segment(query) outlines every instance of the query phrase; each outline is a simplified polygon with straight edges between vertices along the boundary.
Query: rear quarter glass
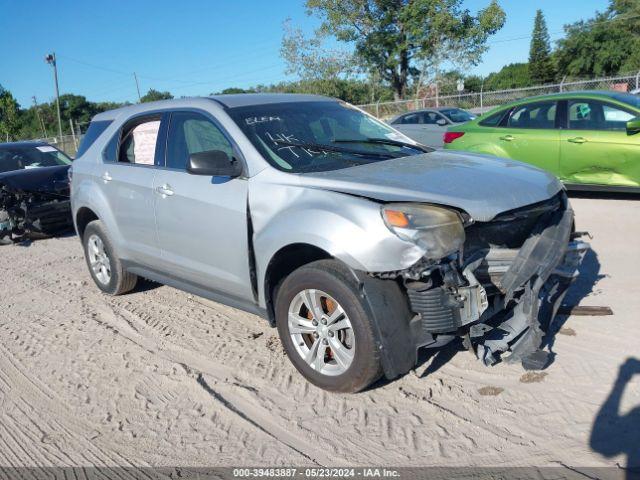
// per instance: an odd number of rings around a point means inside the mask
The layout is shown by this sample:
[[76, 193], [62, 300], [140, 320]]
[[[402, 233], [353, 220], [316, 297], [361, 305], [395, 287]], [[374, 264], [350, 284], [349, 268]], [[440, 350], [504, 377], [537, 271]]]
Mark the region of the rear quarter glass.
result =
[[86, 152], [91, 146], [109, 126], [113, 121], [102, 120], [104, 121], [92, 121], [87, 131], [82, 139], [75, 158], [78, 158]]

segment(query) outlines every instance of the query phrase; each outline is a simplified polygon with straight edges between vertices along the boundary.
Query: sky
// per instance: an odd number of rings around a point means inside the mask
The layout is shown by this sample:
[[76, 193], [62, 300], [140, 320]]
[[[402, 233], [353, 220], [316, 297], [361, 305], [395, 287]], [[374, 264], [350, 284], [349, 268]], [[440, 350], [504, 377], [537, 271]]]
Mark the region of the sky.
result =
[[[279, 53], [283, 20], [290, 18], [293, 24], [310, 33], [318, 24], [317, 19], [307, 16], [302, 0], [0, 0], [0, 85], [12, 92], [22, 106], [31, 105], [33, 95], [41, 102], [50, 101], [54, 95], [52, 68], [43, 60], [46, 54], [55, 52], [58, 59], [60, 93], [82, 94], [92, 101], [137, 101], [137, 94], [133, 72], [137, 74], [142, 95], [150, 88], [169, 91], [175, 96], [207, 95], [231, 86], [244, 87], [296, 79], [288, 74]], [[606, 10], [608, 0], [498, 0], [507, 15], [505, 27], [489, 40], [490, 47], [481, 64], [469, 72], [485, 75], [509, 63], [527, 60], [530, 36], [536, 8], [543, 9], [553, 41], [561, 38], [563, 25], [592, 16], [596, 10]], [[473, 12], [487, 5], [490, 0], [464, 0], [464, 6]]]

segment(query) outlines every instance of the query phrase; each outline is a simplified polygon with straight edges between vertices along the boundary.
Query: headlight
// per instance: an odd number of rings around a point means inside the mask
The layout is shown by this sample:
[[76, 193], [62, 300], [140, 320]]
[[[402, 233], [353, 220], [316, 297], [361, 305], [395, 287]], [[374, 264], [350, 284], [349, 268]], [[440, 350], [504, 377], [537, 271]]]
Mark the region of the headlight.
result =
[[440, 259], [457, 251], [461, 248], [465, 240], [465, 231], [459, 214], [452, 210], [435, 206], [404, 203], [388, 204], [382, 207], [382, 215], [387, 227], [401, 239], [413, 242], [426, 250], [426, 257], [435, 260]]

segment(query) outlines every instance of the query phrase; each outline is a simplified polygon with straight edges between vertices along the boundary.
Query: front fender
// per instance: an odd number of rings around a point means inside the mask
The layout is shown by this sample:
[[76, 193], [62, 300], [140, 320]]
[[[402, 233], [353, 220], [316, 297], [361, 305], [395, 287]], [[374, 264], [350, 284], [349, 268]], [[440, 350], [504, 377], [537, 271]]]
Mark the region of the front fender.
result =
[[[400, 270], [410, 267], [424, 255], [425, 251], [413, 244], [399, 239], [385, 226], [381, 216], [379, 203], [360, 197], [318, 189], [287, 185], [260, 184], [257, 188], [250, 188], [249, 205], [254, 234], [253, 245], [256, 261], [256, 272], [258, 283], [258, 292], [263, 292], [267, 268], [274, 255], [283, 248], [292, 244], [308, 244], [322, 249], [354, 270], [369, 272], [380, 272]], [[265, 300], [261, 294], [260, 305], [265, 306]]]

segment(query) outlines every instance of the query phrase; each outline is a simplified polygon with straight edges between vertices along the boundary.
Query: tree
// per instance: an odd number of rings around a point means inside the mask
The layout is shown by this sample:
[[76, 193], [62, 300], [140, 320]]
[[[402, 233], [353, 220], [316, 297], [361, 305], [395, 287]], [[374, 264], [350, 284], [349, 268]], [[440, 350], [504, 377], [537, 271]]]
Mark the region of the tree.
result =
[[530, 47], [529, 60], [529, 74], [533, 82], [540, 84], [552, 83], [555, 78], [555, 70], [551, 55], [550, 39], [546, 22], [542, 10], [538, 9], [536, 13]]
[[287, 65], [286, 73], [295, 74], [304, 80], [334, 79], [347, 76], [355, 71], [353, 56], [346, 52], [334, 49], [328, 49], [324, 47], [323, 43], [327, 36], [327, 32], [318, 32], [314, 38], [307, 38], [299, 28], [293, 28], [289, 18], [283, 23], [284, 32], [280, 53]]
[[145, 95], [141, 97], [140, 101], [143, 103], [157, 101], [161, 100], [174, 99], [173, 95], [167, 91], [162, 92], [151, 88]]
[[528, 64], [524, 63], [514, 63], [504, 66], [500, 71], [489, 74], [485, 80], [484, 87], [484, 91], [489, 91], [510, 89], [527, 87], [532, 85]]
[[3, 140], [15, 140], [20, 129], [19, 118], [19, 105], [11, 93], [0, 85], [0, 134]]
[[364, 71], [373, 72], [383, 81], [391, 85], [396, 98], [405, 97], [410, 81], [427, 68], [438, 63], [446, 52], [448, 58], [454, 58], [470, 66], [477, 64], [485, 51], [487, 38], [500, 29], [505, 22], [505, 14], [496, 1], [492, 0], [487, 7], [472, 15], [469, 10], [462, 9], [462, 0], [306, 0], [308, 13], [319, 17], [322, 23], [316, 34], [321, 37], [331, 36], [338, 40], [354, 47], [354, 58]]
[[[294, 93], [317, 94], [339, 98], [353, 104], [363, 104], [371, 102], [371, 85], [366, 81], [359, 79], [346, 79], [335, 78], [331, 79], [306, 79], [290, 82], [283, 82], [271, 85], [260, 85], [248, 88], [239, 88], [235, 87], [227, 88], [216, 94], [237, 93]], [[376, 91], [378, 101], [387, 101], [393, 98], [392, 92], [387, 88], [381, 88]]]
[[230, 88], [226, 88], [220, 92], [212, 93], [212, 95], [229, 94], [238, 94], [251, 93], [255, 93], [255, 89], [247, 89], [235, 87], [228, 87]]
[[559, 41], [556, 54], [558, 67], [561, 74], [572, 76], [597, 76], [612, 75], [640, 70], [640, 3], [636, 0], [611, 0], [609, 7], [605, 12], [597, 12], [593, 18], [565, 26], [565, 38]]

